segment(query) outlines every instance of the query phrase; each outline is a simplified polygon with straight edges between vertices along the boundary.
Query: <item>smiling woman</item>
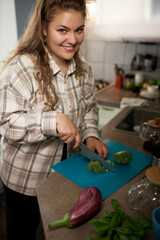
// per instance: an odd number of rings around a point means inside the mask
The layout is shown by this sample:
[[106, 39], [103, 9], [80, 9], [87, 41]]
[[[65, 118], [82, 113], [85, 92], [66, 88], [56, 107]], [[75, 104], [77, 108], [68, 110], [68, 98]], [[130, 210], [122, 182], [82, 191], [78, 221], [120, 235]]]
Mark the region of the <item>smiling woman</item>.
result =
[[101, 157], [106, 158], [108, 151], [107, 147], [100, 139], [100, 132], [98, 126], [98, 109], [97, 109], [94, 89], [95, 84], [91, 68], [87, 62], [81, 55], [79, 50], [84, 38], [84, 30], [86, 15], [86, 5], [85, 0], [38, 0], [34, 9], [27, 27], [25, 31], [12, 54], [5, 64], [0, 79], [1, 84], [0, 93], [0, 133], [3, 137], [3, 157], [1, 175], [4, 187], [5, 203], [7, 215], [8, 240], [22, 240], [21, 232], [26, 232], [23, 236], [23, 240], [34, 239], [37, 227], [40, 220], [40, 215], [37, 201], [36, 192], [37, 187], [51, 174], [52, 170], [50, 166], [59, 162], [74, 154], [73, 148], [77, 148], [81, 143], [85, 141], [87, 147], [94, 151], [97, 151]]

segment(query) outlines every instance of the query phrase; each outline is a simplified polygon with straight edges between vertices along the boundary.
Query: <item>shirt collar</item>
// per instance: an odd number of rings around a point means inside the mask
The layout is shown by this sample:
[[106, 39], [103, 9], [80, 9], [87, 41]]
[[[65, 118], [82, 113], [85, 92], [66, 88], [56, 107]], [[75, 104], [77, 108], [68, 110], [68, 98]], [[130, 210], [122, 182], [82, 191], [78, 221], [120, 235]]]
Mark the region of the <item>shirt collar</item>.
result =
[[[54, 71], [54, 75], [55, 75], [59, 72], [61, 71], [60, 67], [59, 67], [49, 52], [48, 53], [49, 58], [50, 66]], [[72, 57], [71, 61], [69, 61], [68, 66], [68, 75], [72, 74], [74, 71], [75, 73], [76, 67], [75, 61]]]

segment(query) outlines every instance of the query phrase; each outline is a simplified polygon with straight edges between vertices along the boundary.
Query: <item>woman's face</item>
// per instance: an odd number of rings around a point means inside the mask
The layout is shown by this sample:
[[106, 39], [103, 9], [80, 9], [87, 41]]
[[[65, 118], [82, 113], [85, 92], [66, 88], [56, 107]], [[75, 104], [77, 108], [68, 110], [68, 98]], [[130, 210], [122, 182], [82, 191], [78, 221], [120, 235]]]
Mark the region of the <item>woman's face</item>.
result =
[[65, 11], [59, 10], [58, 10], [52, 21], [48, 24], [48, 28], [44, 27], [43, 32], [43, 33], [46, 37], [46, 42], [50, 52], [57, 64], [61, 65], [64, 61], [72, 59], [72, 58], [79, 48], [84, 38], [84, 24], [85, 20], [83, 16], [80, 12], [72, 10]]

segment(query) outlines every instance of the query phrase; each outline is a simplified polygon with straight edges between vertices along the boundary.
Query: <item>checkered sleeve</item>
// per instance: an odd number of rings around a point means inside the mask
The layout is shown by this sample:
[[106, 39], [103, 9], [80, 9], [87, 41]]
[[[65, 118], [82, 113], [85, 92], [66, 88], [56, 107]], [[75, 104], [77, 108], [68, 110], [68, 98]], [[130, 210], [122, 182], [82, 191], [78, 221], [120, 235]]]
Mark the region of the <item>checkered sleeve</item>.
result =
[[35, 94], [37, 88], [34, 77], [34, 65], [31, 59], [25, 56], [22, 56], [17, 59], [11, 62], [6, 68], [2, 74], [0, 78], [1, 85], [0, 88], [0, 133], [6, 138], [11, 141], [14, 141], [22, 143], [32, 143], [45, 140], [49, 136], [53, 136], [57, 134], [55, 129], [56, 125], [56, 112], [44, 113], [43, 110], [43, 96], [38, 96], [35, 110], [32, 105], [33, 105]]

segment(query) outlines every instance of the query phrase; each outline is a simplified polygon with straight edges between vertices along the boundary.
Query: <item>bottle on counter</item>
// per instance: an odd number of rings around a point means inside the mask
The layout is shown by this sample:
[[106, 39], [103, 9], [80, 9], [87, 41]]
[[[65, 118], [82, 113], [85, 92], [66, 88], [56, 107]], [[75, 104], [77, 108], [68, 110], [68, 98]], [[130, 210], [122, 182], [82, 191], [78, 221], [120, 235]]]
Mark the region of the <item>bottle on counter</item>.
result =
[[131, 209], [138, 211], [142, 216], [147, 218], [150, 219], [152, 218], [152, 212], [156, 207], [160, 206], [160, 167], [151, 167], [146, 170], [146, 177], [139, 182], [133, 185], [128, 192], [128, 196], [127, 197], [128, 203]]
[[121, 67], [120, 69], [116, 63], [115, 66], [116, 78], [116, 82], [115, 87], [121, 89], [123, 86], [124, 75], [124, 71]]
[[123, 79], [124, 79], [123, 75], [117, 74], [116, 77], [116, 86], [115, 84], [116, 88], [117, 88], [121, 89], [123, 86]]

